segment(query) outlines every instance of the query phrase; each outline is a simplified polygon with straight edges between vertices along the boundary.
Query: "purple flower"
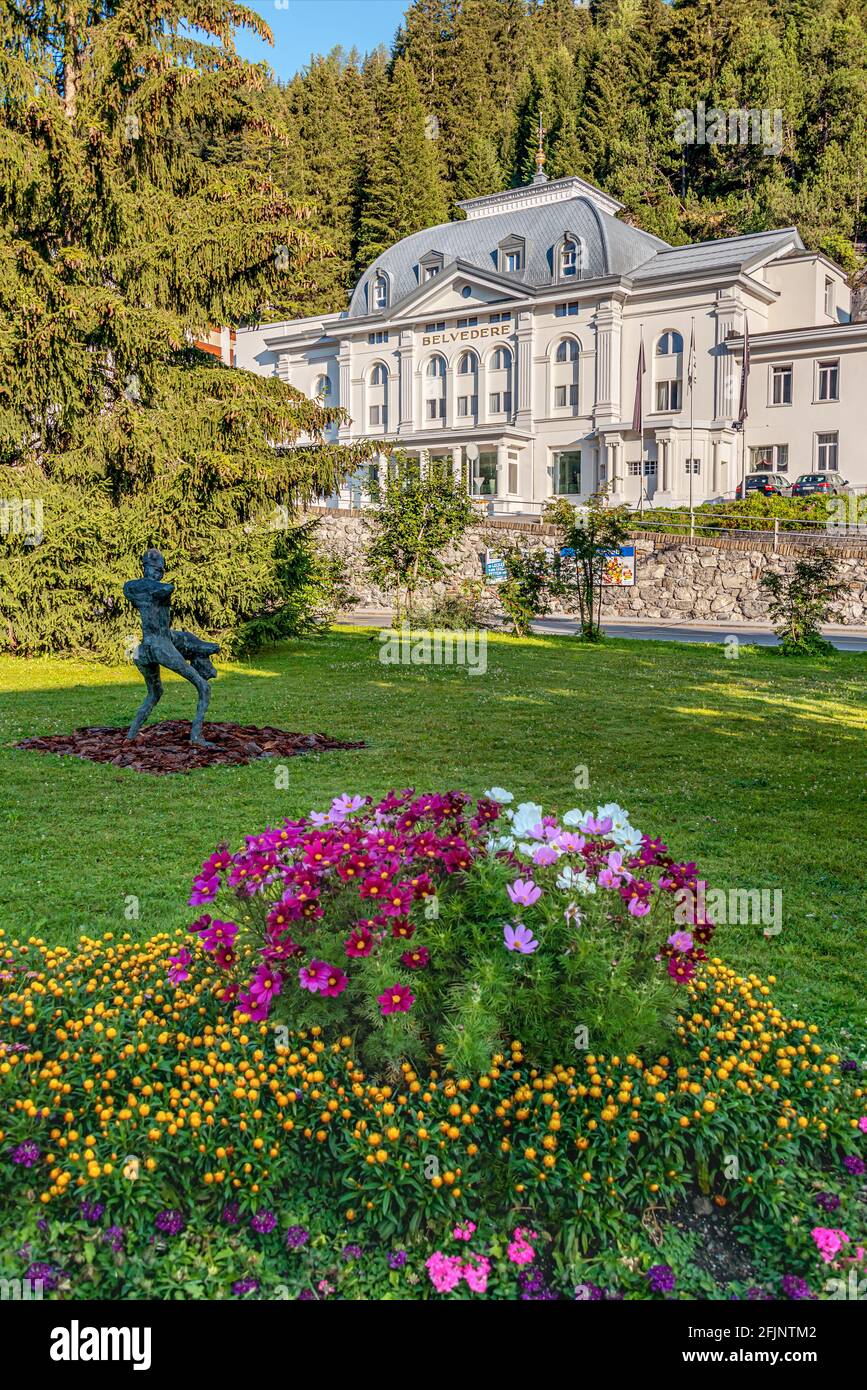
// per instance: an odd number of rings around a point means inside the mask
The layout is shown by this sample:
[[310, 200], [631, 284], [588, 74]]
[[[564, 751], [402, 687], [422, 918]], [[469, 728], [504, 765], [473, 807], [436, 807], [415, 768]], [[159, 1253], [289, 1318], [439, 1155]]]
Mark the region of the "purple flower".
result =
[[31, 1292], [35, 1292], [33, 1285], [40, 1284], [42, 1292], [55, 1290], [60, 1280], [63, 1276], [63, 1272], [50, 1264], [43, 1262], [34, 1262], [29, 1265], [23, 1277], [23, 1283], [31, 1285]]
[[299, 1225], [289, 1226], [286, 1233], [285, 1242], [288, 1249], [298, 1249], [305, 1245], [309, 1239], [309, 1232], [303, 1227]]
[[802, 1277], [794, 1275], [785, 1275], [780, 1282], [783, 1294], [789, 1299], [794, 1300], [810, 1299], [814, 1297], [807, 1283]]
[[85, 1221], [95, 1224], [101, 1220], [105, 1210], [104, 1204], [83, 1199], [80, 1204], [80, 1214]]
[[41, 1156], [41, 1151], [38, 1145], [33, 1141], [24, 1141], [13, 1150], [11, 1156], [12, 1161], [25, 1167], [30, 1168], [38, 1161]]
[[671, 946], [679, 952], [686, 952], [691, 950], [694, 944], [692, 935], [687, 931], [675, 931], [667, 940], [667, 944]]
[[343, 1247], [340, 1255], [345, 1261], [361, 1259], [363, 1252], [361, 1246], [356, 1243], [350, 1243]]
[[821, 1192], [815, 1195], [815, 1203], [825, 1211], [830, 1213], [836, 1210], [840, 1205], [840, 1197], [835, 1194], [825, 1192]]
[[538, 949], [539, 943], [533, 936], [531, 930], [519, 922], [514, 927], [508, 924], [504, 927], [504, 944], [509, 951], [517, 951], [522, 954], [531, 954]]
[[247, 1276], [236, 1281], [232, 1285], [232, 1294], [237, 1297], [242, 1297], [249, 1293], [254, 1293], [258, 1292], [260, 1285], [258, 1280], [251, 1276]]
[[250, 1226], [252, 1230], [258, 1234], [268, 1234], [274, 1230], [277, 1224], [277, 1217], [275, 1213], [268, 1209], [262, 1209], [254, 1213], [250, 1221]]
[[854, 1176], [860, 1176], [867, 1172], [867, 1165], [860, 1157], [852, 1155], [848, 1155], [843, 1158], [843, 1165], [850, 1174]]
[[179, 1234], [184, 1230], [185, 1224], [184, 1215], [177, 1209], [168, 1209], [160, 1212], [155, 1219], [155, 1224], [158, 1230], [165, 1234], [174, 1236]]
[[238, 1225], [240, 1221], [240, 1208], [238, 1203], [229, 1203], [224, 1206], [220, 1219], [223, 1223], [231, 1226]]
[[675, 1287], [675, 1278], [673, 1270], [667, 1265], [654, 1265], [647, 1271], [646, 1277], [652, 1291], [658, 1293], [665, 1293], [673, 1291]]
[[404, 1267], [408, 1259], [407, 1252], [403, 1249], [389, 1253], [387, 1257], [387, 1262], [390, 1269], [394, 1270], [398, 1270]]
[[541, 896], [541, 890], [532, 879], [523, 880], [519, 878], [513, 884], [507, 885], [507, 893], [514, 904], [525, 906], [532, 906]]
[[123, 1250], [124, 1234], [123, 1228], [119, 1226], [110, 1226], [103, 1234], [103, 1242], [111, 1245], [112, 1248], [117, 1254]]

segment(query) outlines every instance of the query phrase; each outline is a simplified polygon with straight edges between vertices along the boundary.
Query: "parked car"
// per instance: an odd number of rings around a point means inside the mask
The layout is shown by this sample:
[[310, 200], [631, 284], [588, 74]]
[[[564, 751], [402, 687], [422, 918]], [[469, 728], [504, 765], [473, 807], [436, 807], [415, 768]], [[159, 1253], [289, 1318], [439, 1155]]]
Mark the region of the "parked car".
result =
[[[745, 493], [757, 492], [767, 495], [783, 495], [789, 492], [789, 484], [788, 479], [785, 475], [768, 471], [747, 474], [744, 480], [745, 486]], [[734, 496], [739, 501], [744, 494], [742, 490], [742, 485], [739, 481]]]
[[802, 474], [798, 477], [792, 487], [792, 496], [801, 497], [816, 493], [836, 494], [845, 493], [849, 487], [849, 483], [836, 473], [823, 472], [819, 473]]

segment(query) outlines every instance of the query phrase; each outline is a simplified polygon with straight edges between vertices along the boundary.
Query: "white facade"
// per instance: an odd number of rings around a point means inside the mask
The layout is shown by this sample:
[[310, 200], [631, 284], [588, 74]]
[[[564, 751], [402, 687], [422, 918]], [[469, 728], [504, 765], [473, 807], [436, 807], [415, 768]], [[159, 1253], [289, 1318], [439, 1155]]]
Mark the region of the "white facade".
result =
[[[493, 512], [535, 516], [552, 496], [586, 497], [606, 482], [617, 501], [668, 504], [732, 497], [742, 474], [773, 466], [793, 481], [803, 472], [834, 469], [854, 487], [867, 487], [867, 323], [850, 322], [850, 293], [844, 272], [821, 255], [808, 253], [794, 228], [674, 248], [617, 220], [618, 203], [578, 178], [547, 182], [542, 174], [532, 185], [463, 204], [467, 219], [418, 233], [387, 250], [361, 278], [346, 312], [237, 331], [235, 366], [282, 378], [306, 394], [346, 408], [349, 418], [333, 438], [380, 440], [384, 457], [396, 446], [448, 463]], [[749, 325], [751, 357], [745, 432], [737, 426], [745, 319]], [[643, 433], [632, 428], [640, 343], [647, 363], [642, 380]], [[688, 390], [689, 343], [695, 330], [695, 389]], [[359, 501], [355, 484], [334, 501]]]

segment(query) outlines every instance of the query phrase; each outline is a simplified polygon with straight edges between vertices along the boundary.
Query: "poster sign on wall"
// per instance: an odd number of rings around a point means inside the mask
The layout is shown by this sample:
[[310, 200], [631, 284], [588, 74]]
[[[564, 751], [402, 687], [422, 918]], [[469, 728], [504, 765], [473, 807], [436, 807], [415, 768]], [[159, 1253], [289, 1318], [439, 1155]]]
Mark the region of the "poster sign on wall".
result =
[[635, 585], [636, 577], [636, 571], [635, 550], [634, 546], [624, 546], [616, 550], [608, 551], [604, 553], [601, 581], [603, 586], [610, 586], [631, 587]]
[[489, 549], [485, 554], [485, 561], [484, 565], [485, 577], [486, 582], [490, 584], [499, 584], [505, 581], [507, 577], [505, 563], [501, 557], [494, 556]]

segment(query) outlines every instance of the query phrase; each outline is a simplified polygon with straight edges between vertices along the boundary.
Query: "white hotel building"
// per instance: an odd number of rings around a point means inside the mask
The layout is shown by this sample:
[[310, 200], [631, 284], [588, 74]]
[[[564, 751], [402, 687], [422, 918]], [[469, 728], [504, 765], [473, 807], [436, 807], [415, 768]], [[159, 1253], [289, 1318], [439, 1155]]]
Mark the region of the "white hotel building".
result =
[[[344, 312], [239, 330], [235, 337], [235, 366], [279, 378], [348, 412], [349, 422], [333, 433], [343, 442], [369, 437], [381, 442], [383, 458], [397, 445], [457, 471], [491, 512], [536, 516], [550, 497], [585, 498], [605, 481], [616, 498], [631, 505], [683, 503], [732, 497], [742, 472], [772, 467], [792, 481], [804, 472], [833, 470], [854, 486], [867, 486], [867, 322], [852, 322], [846, 274], [822, 255], [808, 252], [794, 228], [674, 247], [617, 219], [622, 204], [576, 176], [549, 181], [541, 170], [531, 185], [463, 202], [464, 219], [418, 232], [384, 251], [362, 276]], [[737, 422], [745, 319], [750, 329], [751, 364], [745, 432]], [[640, 342], [647, 362], [642, 382], [643, 433], [632, 429]], [[688, 389], [689, 342], [694, 322], [696, 353], [695, 390]], [[358, 502], [360, 489], [353, 484], [333, 504]]]

